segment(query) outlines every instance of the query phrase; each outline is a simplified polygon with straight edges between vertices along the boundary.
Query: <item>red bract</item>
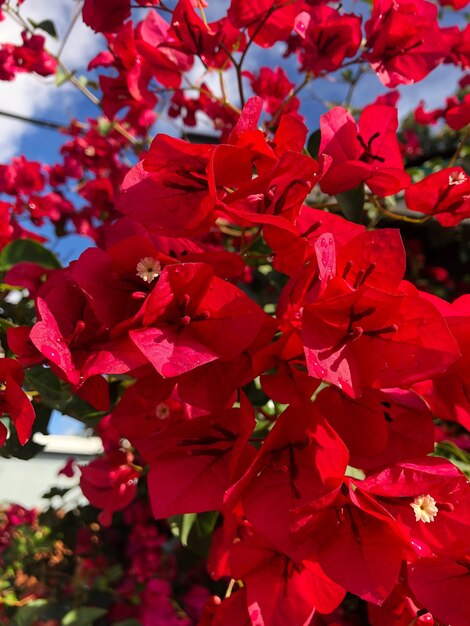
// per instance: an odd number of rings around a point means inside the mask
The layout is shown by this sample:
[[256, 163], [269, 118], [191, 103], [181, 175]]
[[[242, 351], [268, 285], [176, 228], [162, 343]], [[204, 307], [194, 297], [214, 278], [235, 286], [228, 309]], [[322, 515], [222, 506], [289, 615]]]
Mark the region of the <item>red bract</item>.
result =
[[13, 54], [18, 71], [34, 72], [42, 76], [48, 76], [55, 73], [58, 65], [57, 60], [53, 57], [44, 49], [45, 43], [45, 39], [42, 35], [32, 34], [23, 31], [22, 35], [23, 43], [22, 47], [15, 46]]
[[120, 449], [110, 453], [103, 457], [96, 459], [86, 466], [81, 467], [80, 486], [85, 496], [95, 507], [102, 509], [99, 518], [103, 525], [110, 525], [113, 513], [128, 506], [133, 500], [137, 492], [137, 480], [139, 473], [133, 465], [133, 454]]
[[286, 40], [292, 31], [296, 15], [303, 9], [303, 4], [297, 0], [291, 2], [284, 0], [262, 0], [255, 3], [249, 3], [244, 0], [232, 0], [227, 15], [232, 24], [238, 28], [247, 27], [248, 34], [259, 46], [270, 47], [278, 41]]
[[301, 408], [291, 407], [282, 413], [250, 467], [238, 484], [230, 491], [225, 507], [234, 508], [239, 501], [243, 509], [244, 514], [258, 533], [270, 541], [276, 548], [294, 558], [308, 556], [302, 547], [296, 546], [290, 535], [290, 511], [324, 497], [334, 495], [341, 484], [348, 461], [348, 451], [335, 432], [329, 426], [313, 406], [305, 405]]
[[[321, 567], [330, 578], [349, 591], [370, 602], [381, 604], [392, 590], [397, 580], [402, 561], [407, 553], [407, 539], [401, 527], [388, 512], [366, 493], [349, 489], [346, 483], [328, 498], [321, 498], [297, 509], [292, 512], [292, 529], [294, 540], [302, 541], [319, 563]], [[376, 558], [380, 553], [380, 561]]]
[[[38, 293], [37, 305], [41, 318], [31, 330], [30, 339], [36, 348], [53, 367], [58, 375], [75, 386], [83, 383], [86, 378], [104, 373], [121, 373], [128, 372], [147, 363], [144, 358], [134, 345], [127, 335], [126, 328], [117, 328], [113, 334], [99, 322], [85, 295], [73, 278], [70, 270], [64, 270], [55, 273]], [[20, 351], [29, 354], [29, 350], [18, 345]], [[35, 362], [41, 362], [40, 357]]]
[[302, 71], [308, 71], [317, 74], [324, 70], [329, 71], [335, 71], [341, 66], [345, 58], [355, 55], [361, 42], [362, 35], [361, 30], [361, 19], [354, 14], [339, 14], [337, 10], [322, 4], [318, 6], [310, 7], [309, 11], [300, 13], [296, 18], [295, 25], [295, 30], [301, 38], [301, 42], [297, 52], [301, 65]]
[[[263, 99], [263, 105], [266, 111], [272, 115], [277, 113], [285, 98], [292, 92], [295, 87], [294, 83], [290, 82], [287, 75], [283, 69], [278, 67], [273, 70], [267, 67], [262, 67], [257, 76], [250, 72], [244, 72], [244, 74], [249, 80], [254, 93]], [[299, 99], [294, 97], [282, 109], [283, 113], [294, 112], [298, 110], [300, 103]]]
[[231, 24], [227, 18], [208, 24], [203, 21], [195, 11], [195, 6], [200, 6], [189, 0], [179, 0], [173, 13], [169, 35], [166, 45], [171, 49], [178, 50], [187, 54], [198, 55], [205, 64], [210, 67], [224, 69], [231, 65], [230, 55], [234, 51], [243, 51], [245, 44], [245, 35]]
[[423, 609], [416, 606], [415, 602], [417, 602], [410, 589], [403, 584], [398, 584], [382, 606], [377, 606], [372, 604], [368, 605], [368, 616], [371, 626], [410, 626], [410, 624], [417, 626], [434, 626], [434, 620], [431, 614]]
[[[427, 557], [433, 554], [450, 558], [458, 558], [467, 552], [470, 546], [469, 534], [470, 484], [464, 475], [447, 459], [427, 457], [422, 457], [395, 465], [367, 478], [359, 484], [358, 488], [372, 494], [389, 513], [407, 529], [413, 549], [418, 557]], [[413, 555], [409, 560], [416, 560], [417, 556]]]
[[388, 196], [410, 185], [410, 176], [405, 173], [396, 134], [398, 121], [396, 109], [385, 105], [371, 105], [365, 108], [357, 125], [351, 114], [341, 107], [336, 107], [320, 118], [321, 139], [319, 154], [324, 154], [331, 158], [331, 163], [320, 181], [320, 186], [325, 193], [334, 194], [353, 189], [364, 181], [378, 196]]
[[130, 15], [130, 0], [98, 0], [85, 0], [83, 8], [83, 21], [94, 30], [97, 32], [113, 32], [117, 30]]
[[234, 578], [242, 578], [246, 586], [246, 603], [252, 624], [267, 624], [274, 626], [282, 626], [288, 623], [297, 626], [308, 626], [316, 609], [322, 612], [329, 612], [338, 606], [345, 594], [344, 589], [327, 577], [317, 562], [308, 561], [296, 562], [279, 552], [259, 535], [253, 534], [234, 544], [229, 557], [230, 568]]
[[[186, 236], [204, 232], [213, 220], [213, 203], [209, 202], [207, 187], [207, 171], [208, 159], [215, 149], [213, 145], [194, 145], [159, 134], [154, 140], [146, 158], [129, 172], [124, 181], [118, 203], [118, 209], [151, 231], [170, 236]], [[242, 178], [248, 176], [251, 181], [251, 168], [248, 172], [243, 164], [240, 173]]]
[[[147, 14], [144, 20], [137, 25], [136, 32], [136, 49], [141, 56], [140, 61], [143, 65], [143, 70], [147, 72], [150, 76], [154, 75], [161, 84], [169, 88], [174, 88], [180, 85], [182, 72], [188, 71], [192, 67], [193, 61], [192, 55], [182, 51], [172, 49], [169, 45], [171, 41], [169, 24], [155, 11], [151, 10]], [[139, 58], [137, 58], [134, 65], [136, 72], [139, 72], [138, 65]]]
[[462, 102], [455, 102], [448, 106], [445, 115], [446, 122], [453, 130], [460, 130], [470, 123], [470, 94], [466, 94]]
[[[20, 444], [24, 445], [30, 437], [35, 416], [35, 412], [29, 399], [23, 390], [22, 386], [24, 375], [21, 365], [16, 360], [5, 358], [0, 359], [0, 381], [2, 389], [0, 391], [0, 414], [7, 415], [10, 419], [16, 430]], [[5, 442], [7, 435], [7, 430], [3, 423], [0, 422], [0, 447]]]
[[405, 201], [409, 209], [428, 215], [433, 215], [442, 226], [454, 226], [464, 219], [470, 216], [470, 179], [464, 170], [459, 167], [452, 167], [443, 169], [427, 176], [421, 181], [409, 187], [405, 193]]
[[161, 518], [184, 513], [217, 510], [221, 508], [225, 492], [238, 479], [252, 459], [256, 450], [247, 442], [255, 424], [248, 402], [242, 401], [241, 409], [228, 409], [215, 415], [205, 415], [181, 422], [162, 430], [155, 439], [151, 450], [148, 445], [143, 453], [150, 466], [148, 478], [149, 494], [155, 518]]
[[409, 579], [411, 588], [420, 602], [438, 619], [456, 626], [466, 626], [470, 612], [470, 564], [467, 556], [462, 555], [462, 558], [456, 561], [444, 557], [434, 558], [422, 558], [411, 566]]
[[158, 283], [145, 302], [143, 314], [144, 329], [130, 331], [131, 339], [154, 366], [159, 373], [167, 377], [179, 375], [217, 359], [228, 360], [238, 355], [254, 342], [265, 321], [266, 316], [260, 307], [234, 286], [215, 277], [211, 266], [197, 263], [189, 263], [165, 268], [160, 277]]
[[429, 2], [422, 0], [375, 0], [372, 15], [365, 25], [367, 38], [366, 47], [370, 50], [363, 56], [368, 60], [382, 82], [388, 87], [395, 87], [400, 84], [417, 82], [422, 79], [442, 61], [447, 53], [447, 47], [441, 34], [437, 20], [437, 7]]
[[351, 397], [360, 397], [367, 387], [377, 388], [401, 386], [406, 387], [417, 381], [430, 377], [430, 372], [440, 373], [457, 360], [460, 353], [454, 339], [438, 311], [411, 289], [404, 289], [393, 294], [365, 286], [355, 290], [347, 289], [335, 280], [331, 280], [324, 296], [314, 303], [305, 305], [302, 318], [302, 332], [309, 373], [338, 387]]
[[368, 390], [361, 398], [353, 400], [343, 395], [340, 391], [331, 387], [321, 391], [316, 400], [316, 406], [347, 445], [350, 455], [350, 462], [352, 466], [368, 470], [381, 469], [401, 460], [431, 453], [434, 447], [433, 416], [422, 400], [414, 393], [401, 390], [380, 391]]
[[462, 355], [460, 359], [443, 374], [428, 381], [424, 381], [416, 385], [415, 389], [427, 402], [435, 416], [440, 419], [458, 423], [470, 432], [470, 395], [469, 391], [470, 369], [470, 335], [469, 330], [470, 296], [463, 296], [450, 305], [436, 298], [431, 299], [438, 307], [457, 341]]

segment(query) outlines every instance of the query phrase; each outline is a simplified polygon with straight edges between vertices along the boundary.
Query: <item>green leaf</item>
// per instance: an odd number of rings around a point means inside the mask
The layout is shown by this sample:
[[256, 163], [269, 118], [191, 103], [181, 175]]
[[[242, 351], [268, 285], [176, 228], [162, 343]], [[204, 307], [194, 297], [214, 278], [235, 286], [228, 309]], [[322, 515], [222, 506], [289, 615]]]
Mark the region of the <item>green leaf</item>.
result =
[[75, 70], [70, 73], [68, 72], [64, 72], [59, 66], [56, 71], [55, 78], [55, 87], [59, 87], [66, 83], [75, 74]]
[[28, 388], [39, 392], [41, 396], [41, 401], [49, 407], [60, 411], [65, 405], [70, 398], [70, 393], [66, 387], [49, 368], [45, 368], [41, 366], [36, 366], [25, 372], [25, 382]]
[[178, 537], [183, 546], [188, 546], [188, 537], [193, 525], [196, 521], [197, 515], [196, 513], [189, 513], [187, 514], [176, 515], [169, 518], [169, 522], [171, 531], [174, 536]]
[[45, 32], [51, 36], [56, 39], [58, 38], [57, 30], [54, 24], [51, 20], [47, 19], [37, 23], [30, 18], [28, 18], [29, 22], [30, 22], [34, 29], [38, 29]]
[[63, 617], [61, 622], [62, 626], [92, 626], [97, 619], [107, 614], [107, 609], [96, 607], [83, 607], [71, 610]]
[[62, 381], [55, 375], [51, 369], [41, 366], [34, 366], [25, 373], [25, 382], [27, 389], [38, 391], [41, 397], [41, 402], [48, 407], [59, 411], [63, 414], [83, 421], [88, 424], [88, 419], [93, 419], [96, 417], [102, 417], [105, 412], [95, 410], [89, 403], [72, 393], [70, 386], [66, 382]]
[[117, 622], [112, 625], [113, 626], [141, 626], [141, 622], [133, 618], [130, 618], [123, 621]]
[[10, 328], [16, 328], [17, 326], [17, 324], [15, 324], [12, 322], [6, 319], [2, 318], [0, 318], [0, 331], [4, 331], [5, 332]]
[[360, 221], [364, 205], [365, 198], [364, 185], [360, 184], [359, 186], [351, 190], [336, 195], [336, 198], [343, 215], [349, 220], [360, 224]]
[[15, 626], [31, 626], [40, 616], [43, 610], [48, 603], [48, 601], [44, 599], [38, 599], [30, 602], [26, 605], [19, 608], [15, 613], [14, 618], [14, 622]]
[[168, 519], [172, 533], [179, 538], [182, 544], [187, 547], [193, 552], [204, 557], [208, 555], [214, 529], [219, 515], [216, 510], [197, 514], [193, 513], [173, 516]]
[[307, 144], [307, 150], [310, 155], [311, 156], [316, 159], [318, 158], [319, 151], [321, 140], [321, 134], [320, 129], [318, 129], [312, 133], [308, 139]]
[[99, 134], [105, 137], [112, 131], [114, 127], [114, 123], [107, 118], [105, 117], [99, 117], [98, 120], [98, 126], [97, 126]]
[[4, 247], [0, 254], [0, 271], [6, 271], [18, 263], [23, 262], [31, 262], [47, 269], [59, 269], [61, 266], [56, 256], [49, 250], [34, 240], [28, 239], [17, 239]]
[[42, 497], [44, 499], [51, 499], [57, 496], [63, 497], [63, 496], [69, 492], [71, 488], [67, 487], [68, 488], [52, 487], [49, 491], [43, 494]]

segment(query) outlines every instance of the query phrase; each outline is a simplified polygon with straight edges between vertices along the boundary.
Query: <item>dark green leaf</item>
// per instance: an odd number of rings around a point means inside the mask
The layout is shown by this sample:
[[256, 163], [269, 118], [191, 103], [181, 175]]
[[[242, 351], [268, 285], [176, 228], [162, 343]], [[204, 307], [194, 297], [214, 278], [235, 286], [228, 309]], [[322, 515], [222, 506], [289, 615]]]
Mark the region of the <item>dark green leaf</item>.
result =
[[34, 366], [25, 373], [25, 383], [28, 389], [39, 391], [42, 403], [51, 408], [57, 410], [63, 414], [80, 420], [86, 423], [94, 419], [98, 416], [102, 417], [106, 413], [97, 411], [87, 402], [72, 393], [69, 385], [60, 379], [53, 373], [51, 369], [40, 366]]
[[59, 269], [61, 266], [56, 256], [49, 250], [34, 240], [26, 239], [17, 239], [4, 247], [0, 254], [0, 271], [6, 271], [18, 263], [23, 262], [31, 262], [47, 269]]
[[44, 499], [51, 499], [57, 496], [63, 497], [66, 494], [70, 491], [70, 488], [66, 488], [52, 487], [49, 491], [42, 495], [43, 500]]
[[15, 626], [31, 626], [34, 622], [38, 620], [42, 612], [48, 603], [48, 601], [44, 599], [38, 599], [30, 602], [26, 605], [19, 608], [16, 612], [14, 618], [14, 622]]
[[344, 216], [349, 220], [353, 222], [360, 223], [360, 221], [364, 205], [365, 196], [364, 189], [364, 185], [360, 184], [359, 186], [351, 190], [336, 195], [339, 206]]
[[308, 139], [307, 144], [307, 150], [310, 155], [311, 156], [316, 159], [318, 158], [319, 151], [321, 139], [321, 134], [320, 129], [318, 129], [312, 133]]
[[188, 537], [193, 525], [197, 518], [197, 514], [193, 513], [186, 514], [178, 515], [173, 516], [168, 519], [170, 526], [171, 531], [173, 535], [179, 538], [183, 546], [187, 546], [188, 541]]
[[58, 38], [57, 30], [54, 24], [51, 20], [47, 19], [37, 23], [31, 19], [28, 20], [32, 25], [34, 29], [38, 29], [45, 32], [51, 36], [56, 39]]
[[107, 609], [96, 607], [80, 607], [69, 612], [63, 617], [61, 622], [62, 626], [92, 626], [95, 621], [107, 613]]

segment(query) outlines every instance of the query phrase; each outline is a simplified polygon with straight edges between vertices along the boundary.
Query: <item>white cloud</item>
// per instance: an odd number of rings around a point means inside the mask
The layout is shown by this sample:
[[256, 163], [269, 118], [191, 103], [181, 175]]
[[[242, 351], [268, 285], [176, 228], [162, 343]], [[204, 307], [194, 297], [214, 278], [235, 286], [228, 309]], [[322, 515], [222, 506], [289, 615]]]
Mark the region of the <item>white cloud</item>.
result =
[[[29, 74], [19, 74], [13, 82], [0, 81], [0, 109], [6, 112], [18, 114], [23, 116], [40, 117], [61, 121], [67, 109], [78, 96], [73, 85], [65, 85], [58, 90], [55, 86], [53, 77], [43, 78]], [[47, 40], [46, 46], [53, 52], [57, 52], [77, 5], [77, 0], [56, 0], [52, 3], [46, 3], [42, 0], [28, 0], [22, 8], [23, 18], [30, 18], [37, 23], [50, 18], [54, 23], [59, 35], [59, 42], [42, 32]], [[87, 28], [79, 17], [61, 55], [62, 59], [70, 69], [82, 69], [98, 50], [101, 43], [100, 37]], [[22, 122], [0, 116], [0, 162], [4, 162], [18, 153], [18, 144], [25, 136], [34, 131], [34, 127]], [[0, 25], [0, 43], [21, 43], [21, 28], [11, 18], [7, 17]], [[59, 98], [60, 109], [56, 106]]]

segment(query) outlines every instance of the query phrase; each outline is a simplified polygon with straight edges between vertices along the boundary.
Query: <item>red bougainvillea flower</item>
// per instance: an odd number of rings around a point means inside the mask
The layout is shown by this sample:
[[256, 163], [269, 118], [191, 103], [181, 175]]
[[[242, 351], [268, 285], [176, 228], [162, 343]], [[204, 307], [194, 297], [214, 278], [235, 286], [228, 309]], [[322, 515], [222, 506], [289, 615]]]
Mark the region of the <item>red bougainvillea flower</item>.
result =
[[[204, 232], [213, 220], [212, 212], [214, 204], [207, 201], [208, 192], [207, 173], [208, 161], [216, 146], [211, 145], [194, 145], [163, 135], [157, 135], [145, 159], [131, 170], [124, 180], [118, 204], [118, 209], [150, 230], [164, 235], [175, 236], [186, 236]], [[239, 170], [243, 180], [251, 179], [251, 171], [247, 172], [246, 167], [236, 167], [233, 183], [237, 183], [241, 179], [236, 175]]]
[[34, 72], [42, 76], [48, 76], [55, 73], [58, 65], [57, 60], [53, 57], [44, 49], [45, 43], [45, 38], [41, 35], [33, 34], [23, 31], [21, 35], [23, 40], [22, 46], [14, 46], [13, 51], [14, 62], [16, 66], [14, 71], [27, 72]]
[[80, 468], [81, 472], [80, 485], [83, 493], [93, 506], [103, 510], [98, 518], [103, 525], [110, 525], [113, 513], [126, 507], [132, 502], [137, 492], [137, 480], [140, 473], [133, 464], [133, 455], [121, 449], [109, 453], [103, 457], [96, 459], [87, 465]]
[[470, 562], [467, 553], [462, 553], [461, 558], [455, 560], [444, 556], [423, 558], [413, 563], [410, 568], [409, 579], [410, 587], [420, 603], [427, 608], [440, 623], [450, 623], [454, 626], [466, 626], [468, 622], [468, 615], [470, 615]]
[[428, 295], [428, 297], [439, 309], [456, 340], [462, 355], [459, 360], [448, 368], [446, 372], [428, 381], [424, 381], [416, 384], [415, 391], [422, 396], [430, 407], [435, 417], [440, 419], [458, 423], [470, 432], [470, 296], [462, 296], [450, 304], [439, 299]]
[[[350, 489], [346, 479], [341, 488], [337, 490], [336, 497], [322, 498], [292, 511], [291, 520], [291, 529], [294, 539], [303, 543], [305, 550], [309, 549], [312, 558], [316, 559], [326, 574], [338, 584], [367, 601], [381, 605], [396, 584], [403, 560], [409, 552], [409, 540], [400, 525], [372, 496], [358, 489]], [[343, 561], [347, 554], [347, 567]], [[379, 551], [381, 560], [376, 560]]]
[[304, 267], [316, 262], [317, 251], [314, 243], [325, 233], [333, 234], [334, 240], [341, 251], [343, 244], [361, 233], [365, 230], [363, 226], [352, 223], [337, 215], [303, 205], [300, 210], [294, 225], [287, 223], [266, 225], [263, 231], [264, 237], [275, 254], [273, 265], [276, 269], [292, 276], [297, 275], [303, 271]]
[[410, 285], [394, 294], [366, 286], [356, 290], [344, 289], [336, 278], [329, 282], [324, 296], [314, 303], [305, 305], [302, 318], [302, 333], [309, 373], [338, 387], [351, 397], [360, 397], [367, 387], [377, 388], [407, 386], [441, 372], [458, 359], [460, 353], [453, 337], [439, 312]]
[[334, 8], [322, 4], [310, 7], [308, 12], [303, 10], [296, 18], [295, 31], [300, 37], [301, 43], [297, 51], [301, 65], [301, 70], [319, 74], [322, 70], [335, 71], [340, 67], [346, 57], [352, 57], [357, 51], [362, 39], [361, 26], [361, 18], [352, 14], [341, 14]]
[[342, 482], [348, 461], [348, 451], [339, 437], [312, 405], [305, 404], [302, 408], [290, 407], [283, 412], [248, 470], [238, 484], [230, 491], [226, 500], [226, 507], [233, 510], [239, 501], [245, 516], [257, 531], [284, 553], [294, 557], [298, 556], [297, 547], [292, 541], [290, 534], [290, 510], [333, 493], [333, 497]]
[[117, 30], [130, 15], [130, 0], [95, 0], [85, 0], [83, 8], [83, 21], [94, 30], [97, 32], [113, 32]]
[[283, 626], [287, 624], [306, 626], [311, 623], [311, 618], [315, 610], [328, 613], [336, 608], [344, 597], [346, 590], [331, 580], [317, 563], [313, 561], [296, 562], [277, 550], [258, 533], [252, 533], [233, 544], [229, 557], [229, 565], [232, 576], [237, 579], [242, 579], [246, 588], [246, 602], [252, 624], [268, 624], [272, 626]]
[[434, 620], [432, 615], [422, 607], [416, 604], [418, 602], [409, 587], [402, 583], [398, 583], [391, 594], [381, 606], [370, 604], [368, 606], [368, 616], [371, 626], [411, 626], [434, 626]]
[[425, 0], [374, 0], [372, 16], [365, 24], [367, 39], [366, 46], [369, 50], [364, 56], [370, 63], [385, 86], [393, 88], [400, 84], [412, 83], [421, 80], [441, 62], [447, 54], [447, 47], [441, 34], [437, 20], [437, 6]]
[[248, 100], [236, 125], [225, 143], [217, 146], [210, 144], [195, 145], [160, 134], [155, 138], [145, 159], [131, 170], [124, 180], [118, 202], [119, 210], [152, 232], [167, 236], [194, 236], [206, 232], [219, 215], [243, 225], [276, 222], [280, 215], [293, 220], [316, 181], [319, 167], [315, 160], [301, 153], [307, 129], [297, 120], [293, 121], [291, 116], [283, 116], [272, 142], [267, 142], [266, 136], [257, 128], [264, 101], [258, 96]]
[[254, 3], [249, 3], [244, 0], [232, 0], [227, 15], [232, 24], [238, 28], [247, 27], [248, 35], [261, 47], [271, 47], [278, 41], [287, 40], [293, 28], [295, 19], [299, 11], [298, 1], [290, 2], [283, 0], [261, 0]]
[[177, 376], [217, 359], [228, 360], [238, 355], [255, 341], [267, 317], [258, 305], [235, 286], [216, 277], [211, 266], [200, 263], [188, 263], [168, 266], [164, 269], [156, 285], [145, 302], [142, 319], [144, 328], [130, 331], [130, 337], [159, 373], [166, 377]]
[[445, 115], [446, 122], [453, 130], [460, 130], [470, 123], [470, 94], [466, 94], [462, 102], [454, 102], [453, 105], [448, 106]]
[[384, 105], [369, 105], [363, 111], [358, 124], [347, 110], [341, 107], [336, 107], [320, 117], [321, 140], [319, 153], [331, 157], [331, 163], [320, 181], [320, 186], [324, 192], [332, 195], [352, 189], [364, 181], [376, 195], [385, 196], [395, 193], [409, 185], [411, 179], [404, 169], [396, 132], [398, 126], [397, 109]]
[[[23, 370], [21, 366], [17, 361], [7, 358], [2, 358], [0, 361], [0, 414], [8, 416], [15, 427], [20, 444], [23, 445], [27, 442], [31, 434], [33, 422], [35, 418], [35, 413], [32, 404], [22, 388], [24, 376]], [[3, 423], [0, 422], [0, 447], [5, 442], [7, 435], [7, 430]]]
[[227, 18], [208, 24], [203, 21], [196, 11], [196, 6], [201, 8], [202, 3], [197, 0], [179, 0], [173, 12], [170, 29], [164, 47], [173, 50], [177, 50], [187, 54], [199, 56], [206, 65], [212, 68], [227, 69], [231, 64], [230, 53], [235, 50], [239, 52], [245, 49], [245, 35], [237, 28], [233, 26]]
[[217, 510], [221, 508], [225, 492], [242, 474], [254, 456], [256, 450], [247, 441], [252, 433], [255, 425], [250, 404], [243, 399], [241, 408], [228, 409], [216, 415], [205, 415], [181, 422], [160, 431], [153, 441], [153, 447], [146, 445], [142, 451], [150, 466], [148, 478], [149, 493], [154, 515], [158, 519], [184, 513]]
[[[39, 291], [36, 302], [40, 318], [30, 331], [29, 339], [42, 356], [36, 362], [46, 359], [58, 376], [76, 387], [85, 383], [87, 378], [104, 373], [125, 373], [146, 364], [146, 360], [128, 336], [126, 325], [118, 326], [111, 332], [99, 322], [86, 296], [72, 276], [72, 267], [55, 272]], [[16, 346], [28, 359], [32, 359], [33, 355], [25, 336], [11, 334]], [[85, 391], [88, 400], [94, 397], [100, 398], [101, 411], [103, 407], [101, 389], [94, 386]]]
[[[254, 93], [263, 99], [263, 105], [267, 113], [273, 115], [277, 113], [279, 108], [285, 99], [295, 88], [295, 84], [290, 81], [286, 73], [281, 67], [277, 67], [273, 70], [268, 67], [262, 67], [257, 75], [247, 71], [243, 73], [249, 80]], [[289, 113], [296, 112], [300, 106], [300, 102], [298, 98], [294, 97], [282, 109], [283, 113]]]
[[405, 201], [409, 209], [435, 217], [440, 224], [447, 227], [454, 226], [464, 219], [470, 217], [470, 178], [461, 167], [452, 167], [443, 169], [427, 176], [419, 182], [409, 187], [405, 193]]
[[459, 556], [470, 549], [469, 518], [470, 504], [470, 483], [457, 467], [446, 459], [429, 457], [419, 457], [410, 461], [402, 462], [386, 469], [358, 483], [358, 488], [372, 494], [389, 513], [402, 524], [407, 527], [412, 546], [417, 556], [409, 560], [414, 560], [418, 557], [436, 555], [450, 558]]
[[434, 448], [433, 415], [424, 403], [415, 393], [398, 389], [385, 391], [367, 390], [361, 398], [352, 400], [333, 387], [321, 391], [317, 397], [315, 405], [347, 445], [350, 455], [350, 465], [366, 470], [378, 470], [403, 460], [431, 453]]

